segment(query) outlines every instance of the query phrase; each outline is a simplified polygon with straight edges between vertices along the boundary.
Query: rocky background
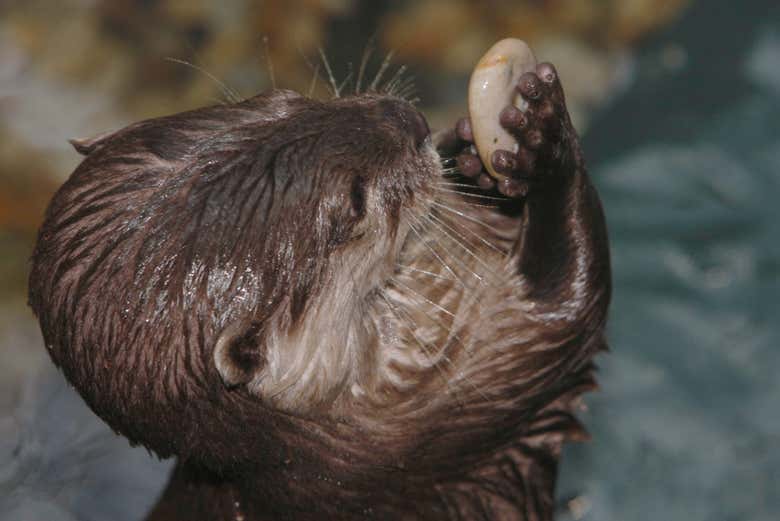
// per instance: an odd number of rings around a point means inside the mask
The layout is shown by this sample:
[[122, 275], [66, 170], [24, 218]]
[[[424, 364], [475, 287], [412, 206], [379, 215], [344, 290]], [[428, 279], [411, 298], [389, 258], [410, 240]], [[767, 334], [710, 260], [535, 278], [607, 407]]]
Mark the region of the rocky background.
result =
[[25, 304], [27, 261], [47, 200], [80, 160], [66, 139], [93, 135], [142, 119], [254, 94], [273, 85], [328, 96], [321, 48], [339, 82], [354, 73], [367, 46], [376, 48], [369, 70], [375, 71], [391, 50], [393, 67], [406, 66], [415, 78], [420, 105], [434, 128], [448, 125], [465, 112], [466, 83], [472, 65], [493, 42], [510, 34], [528, 40], [540, 58], [557, 64], [609, 219], [614, 259], [615, 296], [609, 332], [613, 352], [600, 358], [602, 391], [589, 396], [585, 418], [595, 441], [567, 448], [559, 487], [560, 519], [609, 520], [774, 520], [780, 510], [780, 314], [776, 302], [780, 289], [780, 8], [775, 1], [679, 0], [286, 0], [217, 2], [157, 0], [0, 1], [0, 520], [138, 520], [154, 501], [170, 467], [113, 435], [49, 366], [36, 324]]

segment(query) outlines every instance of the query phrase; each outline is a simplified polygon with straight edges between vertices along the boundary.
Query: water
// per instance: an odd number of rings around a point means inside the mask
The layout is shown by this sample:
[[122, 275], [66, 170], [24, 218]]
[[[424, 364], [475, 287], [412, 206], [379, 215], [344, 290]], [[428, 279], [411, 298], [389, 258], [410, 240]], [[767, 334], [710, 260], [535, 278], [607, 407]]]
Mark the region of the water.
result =
[[[590, 397], [591, 413], [585, 418], [595, 441], [566, 450], [560, 489], [561, 498], [581, 497], [587, 520], [770, 520], [780, 516], [780, 379], [780, 312], [776, 306], [780, 282], [780, 10], [769, 2], [699, 2], [679, 23], [662, 33], [640, 53], [635, 85], [594, 120], [585, 144], [608, 214], [614, 263], [615, 297], [608, 331], [613, 352], [599, 360], [602, 391]], [[682, 67], [663, 66], [671, 49], [687, 63]]]

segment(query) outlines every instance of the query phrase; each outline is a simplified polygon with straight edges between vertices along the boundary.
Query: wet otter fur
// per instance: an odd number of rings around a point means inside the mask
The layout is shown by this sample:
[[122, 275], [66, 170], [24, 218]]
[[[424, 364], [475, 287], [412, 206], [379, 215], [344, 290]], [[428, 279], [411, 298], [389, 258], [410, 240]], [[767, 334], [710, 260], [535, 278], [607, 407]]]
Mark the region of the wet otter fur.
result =
[[177, 456], [177, 467], [150, 520], [407, 519], [551, 519], [557, 462], [562, 442], [585, 435], [572, 413], [581, 394], [594, 386], [592, 356], [605, 347], [603, 332], [610, 295], [609, 253], [602, 209], [589, 179], [554, 68], [544, 63], [517, 86], [530, 105], [524, 116], [508, 112], [501, 121], [519, 139], [519, 153], [494, 155], [494, 166], [509, 175], [513, 184], [493, 189], [471, 147], [468, 121], [432, 139], [423, 115], [402, 99], [386, 92], [369, 92], [323, 102], [276, 89], [239, 103], [205, 108], [139, 123], [75, 146], [87, 156], [50, 203], [33, 255], [29, 301], [39, 320], [48, 352], [93, 410], [116, 431], [162, 457]]

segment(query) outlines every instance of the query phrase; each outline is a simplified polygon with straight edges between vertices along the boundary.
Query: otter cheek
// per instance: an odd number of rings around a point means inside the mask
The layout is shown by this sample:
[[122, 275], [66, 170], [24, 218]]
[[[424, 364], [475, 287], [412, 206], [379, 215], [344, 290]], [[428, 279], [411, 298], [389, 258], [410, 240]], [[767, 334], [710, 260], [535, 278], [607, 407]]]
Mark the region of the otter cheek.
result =
[[514, 105], [523, 111], [526, 107], [515, 88], [521, 75], [534, 70], [536, 66], [536, 60], [531, 50], [526, 43], [518, 39], [509, 38], [500, 41], [490, 48], [477, 64], [470, 79], [468, 97], [469, 113], [474, 139], [480, 158], [491, 176], [499, 180], [506, 177], [494, 170], [491, 159], [492, 153], [498, 149], [517, 152], [517, 140], [499, 124], [499, 115], [502, 109], [509, 105]]
[[221, 333], [216, 343], [214, 351], [214, 362], [224, 384], [229, 387], [234, 387], [246, 384], [253, 380], [266, 365], [266, 359], [260, 348], [259, 341], [260, 323], [247, 323], [242, 321], [230, 325]]

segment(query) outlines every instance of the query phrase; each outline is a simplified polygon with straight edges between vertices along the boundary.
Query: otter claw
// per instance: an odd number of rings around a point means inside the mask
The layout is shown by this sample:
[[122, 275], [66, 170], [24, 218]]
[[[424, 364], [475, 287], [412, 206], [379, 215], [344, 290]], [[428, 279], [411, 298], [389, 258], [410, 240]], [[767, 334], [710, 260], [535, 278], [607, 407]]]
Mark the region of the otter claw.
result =
[[456, 160], [459, 169], [462, 174], [467, 177], [476, 177], [481, 173], [483, 168], [482, 163], [477, 155], [466, 152], [459, 155]]

